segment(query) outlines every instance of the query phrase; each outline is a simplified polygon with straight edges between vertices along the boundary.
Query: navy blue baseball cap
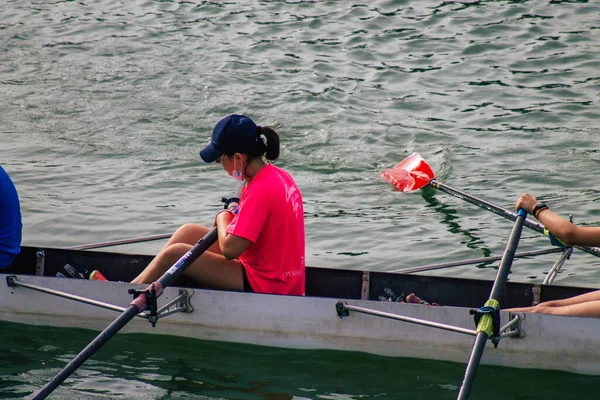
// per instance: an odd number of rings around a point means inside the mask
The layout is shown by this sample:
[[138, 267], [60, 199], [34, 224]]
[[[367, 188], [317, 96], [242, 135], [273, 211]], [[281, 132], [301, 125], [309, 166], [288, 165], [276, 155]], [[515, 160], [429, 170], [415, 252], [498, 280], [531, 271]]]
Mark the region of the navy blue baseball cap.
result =
[[224, 153], [248, 153], [255, 149], [259, 144], [258, 132], [259, 128], [251, 119], [243, 115], [236, 114], [232, 114], [220, 120], [213, 129], [211, 141], [205, 148], [200, 151], [200, 156], [204, 162], [211, 163], [215, 161]]

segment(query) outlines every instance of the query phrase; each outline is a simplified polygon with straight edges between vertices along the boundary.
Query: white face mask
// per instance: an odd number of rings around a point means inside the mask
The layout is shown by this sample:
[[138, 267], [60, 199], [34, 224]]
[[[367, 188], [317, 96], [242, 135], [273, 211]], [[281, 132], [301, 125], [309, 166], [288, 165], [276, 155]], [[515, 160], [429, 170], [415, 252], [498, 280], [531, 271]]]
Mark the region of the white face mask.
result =
[[236, 180], [241, 181], [243, 181], [244, 180], [242, 172], [236, 168], [235, 163], [235, 159], [234, 162], [234, 167], [233, 176]]

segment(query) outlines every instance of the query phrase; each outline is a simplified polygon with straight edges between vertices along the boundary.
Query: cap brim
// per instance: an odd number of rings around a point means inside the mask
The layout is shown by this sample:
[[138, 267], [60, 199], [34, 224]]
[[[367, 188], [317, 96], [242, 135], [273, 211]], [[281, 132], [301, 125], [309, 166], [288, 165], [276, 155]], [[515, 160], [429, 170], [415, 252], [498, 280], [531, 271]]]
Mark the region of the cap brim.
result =
[[211, 143], [201, 150], [199, 154], [203, 161], [207, 163], [211, 163], [216, 161], [218, 157], [222, 155], [222, 152], [214, 148]]

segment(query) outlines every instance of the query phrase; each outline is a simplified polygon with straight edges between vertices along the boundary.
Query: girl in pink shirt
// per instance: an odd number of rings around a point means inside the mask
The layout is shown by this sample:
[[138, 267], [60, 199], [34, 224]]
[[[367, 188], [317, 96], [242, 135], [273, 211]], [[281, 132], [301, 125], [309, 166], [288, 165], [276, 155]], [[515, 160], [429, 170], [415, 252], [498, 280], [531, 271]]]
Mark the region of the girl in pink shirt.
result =
[[[305, 258], [304, 213], [301, 193], [290, 174], [267, 161], [278, 159], [280, 149], [278, 132], [270, 128], [258, 126], [247, 116], [233, 114], [222, 119], [214, 126], [211, 141], [200, 153], [201, 158], [207, 163], [218, 162], [230, 176], [246, 182], [239, 203], [231, 203], [228, 208], [217, 213], [215, 220], [218, 232], [218, 241], [185, 270], [184, 274], [209, 287], [232, 290], [277, 294], [304, 295], [305, 287]], [[151, 283], [157, 279], [210, 230], [206, 227], [194, 224], [186, 224], [179, 228], [153, 260], [139, 276], [132, 283]]]

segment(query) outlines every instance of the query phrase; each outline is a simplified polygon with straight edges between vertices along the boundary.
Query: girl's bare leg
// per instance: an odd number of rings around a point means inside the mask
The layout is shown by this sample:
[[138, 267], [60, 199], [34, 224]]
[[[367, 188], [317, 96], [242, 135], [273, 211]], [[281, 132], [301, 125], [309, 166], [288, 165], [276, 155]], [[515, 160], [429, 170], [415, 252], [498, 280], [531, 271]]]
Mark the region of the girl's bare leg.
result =
[[[195, 280], [200, 284], [219, 289], [243, 291], [243, 275], [241, 263], [237, 260], [227, 260], [224, 256], [208, 251], [204, 253], [185, 270], [183, 274], [190, 277]], [[175, 243], [163, 248], [141, 274], [132, 281], [132, 283], [151, 283], [155, 281], [184, 255], [188, 251], [193, 247], [191, 245], [182, 243]]]
[[[167, 242], [163, 248], [163, 249], [173, 244], [179, 243], [183, 243], [193, 245], [208, 233], [210, 229], [201, 225], [193, 224], [185, 224], [180, 227], [176, 231], [172, 236]], [[218, 243], [214, 243], [208, 250], [214, 253], [222, 254], [220, 249]]]
[[600, 317], [600, 290], [598, 290], [569, 298], [560, 300], [555, 300], [541, 303], [535, 306], [508, 309], [505, 311], [520, 312], [527, 312], [542, 313], [560, 315]]

